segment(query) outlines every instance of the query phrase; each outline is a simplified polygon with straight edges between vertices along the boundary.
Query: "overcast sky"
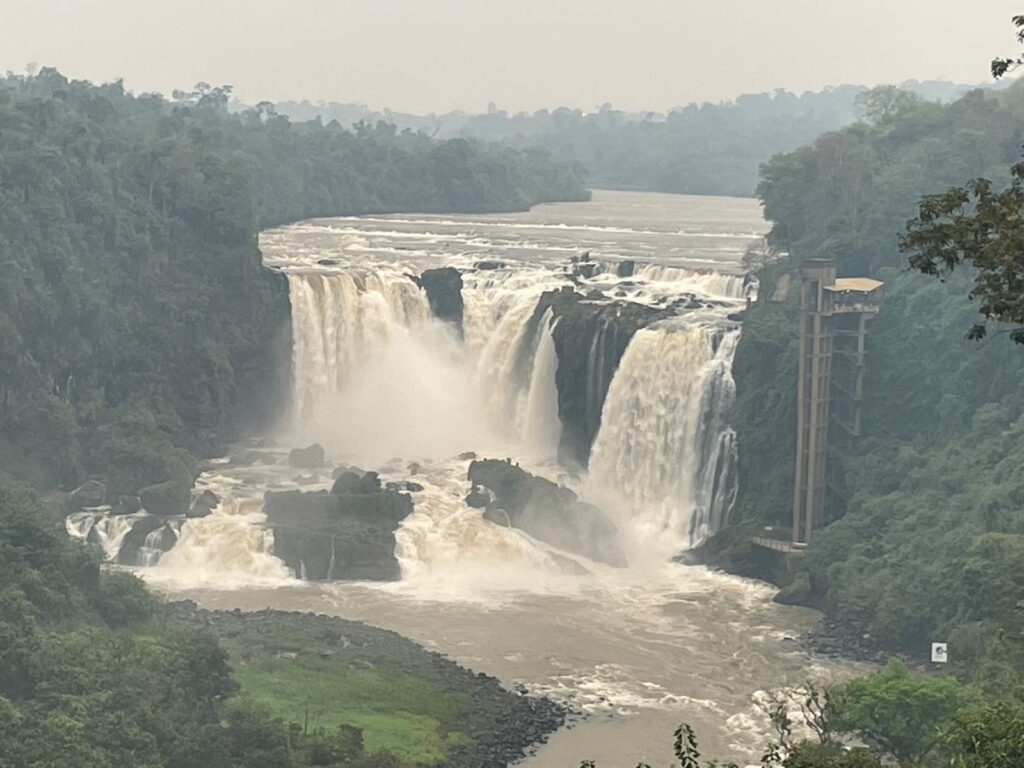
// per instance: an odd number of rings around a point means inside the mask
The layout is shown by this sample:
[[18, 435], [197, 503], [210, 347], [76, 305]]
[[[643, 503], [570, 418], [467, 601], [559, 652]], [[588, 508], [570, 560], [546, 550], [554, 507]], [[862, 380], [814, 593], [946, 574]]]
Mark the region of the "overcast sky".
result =
[[717, 101], [779, 87], [800, 91], [841, 83], [873, 84], [939, 78], [971, 83], [987, 81], [989, 59], [1016, 50], [1009, 17], [1024, 10], [1019, 0], [0, 0], [0, 70], [22, 71], [29, 62], [56, 66], [68, 76], [101, 81], [122, 78], [134, 92], [188, 88], [198, 81], [232, 85], [244, 101], [299, 99], [353, 101], [405, 111], [485, 110], [489, 100], [510, 111], [567, 105], [588, 109], [607, 101], [623, 109], [663, 109], [693, 101]]

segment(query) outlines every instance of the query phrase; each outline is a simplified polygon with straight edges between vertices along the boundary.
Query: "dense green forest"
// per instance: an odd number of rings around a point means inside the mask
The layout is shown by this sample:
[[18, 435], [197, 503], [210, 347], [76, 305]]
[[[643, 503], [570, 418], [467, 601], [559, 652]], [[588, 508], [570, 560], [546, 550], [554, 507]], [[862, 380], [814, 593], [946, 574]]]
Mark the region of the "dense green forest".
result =
[[[794, 93], [780, 89], [772, 93], [745, 94], [732, 101], [720, 103], [694, 103], [662, 113], [628, 113], [606, 104], [591, 110], [563, 107], [529, 113], [511, 113], [492, 107], [487, 114], [452, 113], [441, 115], [419, 116], [390, 111], [376, 112], [357, 104], [281, 102], [277, 110], [299, 119], [337, 119], [345, 125], [364, 120], [382, 120], [447, 137], [463, 136], [502, 143], [515, 148], [543, 147], [562, 159], [575, 161], [587, 169], [590, 184], [603, 188], [715, 195], [753, 196], [758, 183], [758, 167], [776, 153], [790, 151], [853, 122], [863, 111], [857, 100], [867, 89], [863, 86], [844, 85], [816, 92]], [[932, 101], [949, 101], [965, 93], [969, 87], [946, 82], [910, 82], [904, 88]]]
[[[95, 86], [44, 68], [37, 76], [0, 78], [0, 411], [0, 768], [242, 767], [397, 766], [404, 762], [386, 750], [365, 748], [361, 730], [346, 726], [313, 729], [292, 725], [242, 698], [226, 651], [213, 637], [161, 619], [157, 603], [134, 577], [102, 571], [96, 555], [66, 537], [61, 514], [28, 489], [72, 488], [87, 476], [104, 481], [107, 502], [146, 491], [186, 510], [196, 461], [248, 427], [258, 427], [272, 416], [288, 370], [288, 297], [283, 278], [261, 267], [258, 228], [308, 217], [394, 211], [517, 211], [539, 201], [587, 198], [577, 169], [540, 151], [522, 152], [465, 140], [439, 141], [386, 125], [293, 124], [266, 106], [234, 115], [226, 110], [229, 89], [204, 86], [174, 99], [126, 93], [120, 83]], [[250, 671], [246, 680], [254, 690], [282, 685], [281, 678]], [[416, 727], [450, 727], [426, 713]], [[421, 696], [432, 702], [448, 700], [428, 686]], [[343, 669], [335, 669], [321, 679], [345, 682]], [[280, 704], [289, 720], [302, 720], [302, 713]], [[473, 724], [457, 707], [451, 716]]]
[[829, 455], [828, 523], [806, 556], [805, 568], [783, 597], [818, 605], [860, 639], [923, 661], [933, 640], [949, 641], [952, 672], [990, 691], [1004, 693], [1024, 670], [1024, 572], [1024, 473], [1024, 357], [1006, 334], [992, 333], [981, 343], [964, 338], [979, 316], [967, 297], [973, 277], [965, 268], [943, 283], [911, 271], [899, 249], [899, 237], [922, 197], [981, 175], [1004, 187], [1024, 143], [1024, 89], [1017, 85], [1002, 93], [973, 92], [948, 107], [878, 92], [874, 119], [822, 137], [811, 146], [775, 158], [764, 167], [760, 193], [772, 228], [769, 239], [778, 257], [762, 269], [762, 295], [747, 315], [735, 365], [741, 488], [736, 510], [744, 525], [787, 524], [790, 515], [795, 437], [796, 295], [783, 287], [805, 258], [835, 258], [842, 275], [870, 275], [885, 281], [882, 311], [869, 328], [864, 437], [854, 439], [835, 429]]
[[69, 80], [50, 68], [33, 77], [10, 76], [0, 81], [0, 259], [5, 277], [0, 284], [0, 470], [43, 487], [72, 486], [88, 474], [107, 480], [109, 495], [133, 493], [146, 484], [174, 484], [166, 490], [178, 501], [191, 474], [190, 455], [205, 455], [241, 428], [268, 419], [286, 361], [288, 310], [284, 281], [260, 267], [257, 229], [307, 217], [393, 211], [517, 211], [539, 201], [586, 198], [577, 169], [538, 151], [522, 152], [460, 139], [440, 142], [386, 125], [293, 124], [266, 105], [235, 115], [225, 109], [230, 89], [202, 85], [170, 102], [157, 95], [129, 95], [118, 82], [100, 86]]

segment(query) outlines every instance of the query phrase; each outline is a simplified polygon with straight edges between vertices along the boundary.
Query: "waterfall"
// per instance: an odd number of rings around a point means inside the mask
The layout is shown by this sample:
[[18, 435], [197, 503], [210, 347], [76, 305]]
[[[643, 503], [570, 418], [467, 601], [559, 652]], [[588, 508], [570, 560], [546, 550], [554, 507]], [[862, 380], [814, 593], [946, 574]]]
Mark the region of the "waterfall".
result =
[[646, 548], [653, 546], [668, 553], [696, 545], [718, 529], [731, 506], [735, 491], [735, 438], [725, 419], [735, 395], [731, 366], [739, 331], [671, 321], [636, 332], [614, 376], [604, 405], [600, 429], [592, 450], [587, 483], [588, 493], [625, 512], [621, 521], [628, 529], [633, 543]]
[[136, 514], [132, 515], [110, 515], [108, 507], [81, 510], [68, 515], [64, 524], [70, 536], [99, 544], [107, 560], [116, 561], [124, 539], [140, 516]]
[[523, 431], [526, 447], [531, 458], [540, 461], [550, 461], [556, 459], [562, 430], [558, 412], [558, 395], [556, 385], [557, 357], [553, 333], [556, 322], [552, 318], [552, 311], [549, 307], [543, 315], [536, 331], [532, 368], [525, 408], [525, 425]]

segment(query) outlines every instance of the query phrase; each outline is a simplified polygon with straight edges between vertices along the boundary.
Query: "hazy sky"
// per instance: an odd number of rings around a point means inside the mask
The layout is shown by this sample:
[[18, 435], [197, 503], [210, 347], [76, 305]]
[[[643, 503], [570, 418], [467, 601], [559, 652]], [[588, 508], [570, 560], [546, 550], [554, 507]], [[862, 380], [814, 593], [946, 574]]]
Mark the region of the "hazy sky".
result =
[[200, 81], [232, 84], [244, 101], [296, 99], [354, 101], [406, 111], [484, 110], [490, 99], [509, 111], [568, 105], [590, 108], [607, 101], [622, 109], [662, 109], [692, 101], [717, 100], [782, 87], [798, 91], [839, 83], [876, 83], [940, 78], [972, 83], [986, 81], [988, 60], [1016, 49], [1009, 17], [1024, 10], [1021, 0], [0, 0], [0, 70], [22, 71], [28, 62], [56, 66], [69, 76], [102, 81], [122, 77], [132, 91], [168, 91]]

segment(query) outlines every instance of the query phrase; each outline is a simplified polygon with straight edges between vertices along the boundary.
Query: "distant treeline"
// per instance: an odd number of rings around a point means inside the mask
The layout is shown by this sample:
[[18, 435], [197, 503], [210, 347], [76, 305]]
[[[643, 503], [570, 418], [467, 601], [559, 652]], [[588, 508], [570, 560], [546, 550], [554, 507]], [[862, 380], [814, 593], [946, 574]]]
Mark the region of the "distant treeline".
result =
[[949, 641], [952, 672], [1001, 694], [1020, 681], [1024, 663], [1024, 422], [1024, 351], [998, 332], [980, 344], [964, 337], [979, 315], [966, 297], [973, 277], [965, 269], [945, 284], [910, 271], [897, 243], [920, 198], [981, 175], [1004, 187], [1024, 143], [1024, 83], [998, 93], [975, 91], [949, 106], [930, 103], [893, 91], [875, 91], [866, 103], [868, 119], [769, 162], [759, 190], [772, 227], [769, 239], [779, 258], [762, 269], [762, 296], [747, 315], [735, 362], [741, 487], [737, 505], [739, 518], [760, 531], [765, 523], [787, 525], [791, 514], [795, 433], [797, 290], [783, 288], [783, 275], [797, 281], [800, 264], [810, 258], [835, 258], [841, 275], [868, 275], [885, 281], [881, 314], [869, 324], [863, 438], [852, 438], [833, 428], [829, 456], [828, 525], [817, 534], [802, 571], [786, 592], [787, 599], [820, 605], [857, 638], [925, 660], [931, 641]]
[[266, 105], [236, 114], [226, 110], [230, 89], [202, 85], [169, 101], [154, 95], [130, 95], [117, 83], [95, 86], [44, 68], [37, 76], [0, 78], [0, 433], [0, 470], [43, 487], [73, 485], [89, 473], [108, 480], [111, 492], [132, 493], [141, 485], [188, 475], [188, 451], [205, 454], [242, 425], [273, 416], [272, 394], [289, 358], [275, 359], [274, 338], [287, 330], [288, 304], [284, 284], [261, 267], [257, 244], [258, 228], [308, 217], [394, 211], [491, 211], [523, 209], [539, 201], [585, 199], [588, 195], [574, 166], [554, 161], [542, 150], [523, 152], [462, 139], [440, 141], [380, 123], [346, 130], [337, 124], [293, 123]]
[[[855, 85], [842, 86], [798, 95], [781, 89], [771, 93], [747, 94], [729, 102], [692, 104], [663, 113], [630, 113], [617, 110], [606, 104], [591, 111], [566, 108], [512, 114], [492, 107], [487, 114], [453, 113], [421, 116], [389, 111], [377, 112], [358, 104], [279, 102], [276, 109], [297, 119], [336, 120], [345, 125], [380, 120], [443, 137], [462, 136], [503, 143], [516, 148], [543, 147], [562, 159], [585, 166], [588, 181], [593, 187], [697, 194], [754, 196], [760, 164], [779, 152], [788, 152], [855, 121], [860, 115], [856, 99], [868, 89]], [[906, 82], [902, 88], [929, 100], [948, 102], [965, 94], [971, 87], [948, 82]]]

